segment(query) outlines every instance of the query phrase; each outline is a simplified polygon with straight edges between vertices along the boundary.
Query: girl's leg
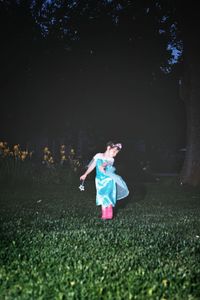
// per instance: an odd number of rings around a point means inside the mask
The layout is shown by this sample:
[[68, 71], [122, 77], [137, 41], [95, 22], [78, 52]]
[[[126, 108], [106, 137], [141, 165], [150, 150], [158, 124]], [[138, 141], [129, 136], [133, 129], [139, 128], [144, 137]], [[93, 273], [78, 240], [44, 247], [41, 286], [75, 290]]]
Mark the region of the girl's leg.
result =
[[102, 217], [100, 218], [105, 219], [106, 219], [106, 214], [107, 216], [106, 212], [107, 214], [107, 207], [104, 207], [102, 204]]
[[107, 216], [106, 214], [107, 219], [112, 219], [113, 217], [113, 209], [112, 205], [109, 205], [107, 208]]

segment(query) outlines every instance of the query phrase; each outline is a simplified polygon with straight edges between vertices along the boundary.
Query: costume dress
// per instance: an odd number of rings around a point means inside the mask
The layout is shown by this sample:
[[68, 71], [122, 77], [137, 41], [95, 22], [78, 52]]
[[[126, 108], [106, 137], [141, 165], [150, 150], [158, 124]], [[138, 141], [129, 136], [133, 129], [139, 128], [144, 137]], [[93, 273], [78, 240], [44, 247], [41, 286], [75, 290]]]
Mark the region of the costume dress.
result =
[[[95, 161], [96, 165], [96, 176], [95, 180], [96, 188], [96, 205], [101, 205], [105, 207], [107, 207], [111, 205], [114, 207], [116, 205], [116, 201], [125, 198], [129, 193], [128, 187], [124, 181], [119, 175], [115, 174], [115, 167], [113, 167], [114, 159], [114, 158], [109, 157], [105, 157], [103, 153], [98, 153], [93, 157], [93, 161]], [[108, 165], [104, 168], [105, 172], [102, 172], [100, 168], [105, 162]]]

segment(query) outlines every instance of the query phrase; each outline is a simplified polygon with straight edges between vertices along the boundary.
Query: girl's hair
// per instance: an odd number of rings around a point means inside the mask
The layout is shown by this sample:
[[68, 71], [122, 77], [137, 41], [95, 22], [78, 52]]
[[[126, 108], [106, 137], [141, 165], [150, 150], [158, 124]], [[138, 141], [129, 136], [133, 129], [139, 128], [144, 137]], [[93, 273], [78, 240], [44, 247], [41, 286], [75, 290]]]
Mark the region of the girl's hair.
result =
[[105, 145], [108, 147], [113, 148], [117, 148], [117, 150], [121, 150], [122, 148], [122, 144], [120, 143], [116, 143], [112, 141], [110, 141]]

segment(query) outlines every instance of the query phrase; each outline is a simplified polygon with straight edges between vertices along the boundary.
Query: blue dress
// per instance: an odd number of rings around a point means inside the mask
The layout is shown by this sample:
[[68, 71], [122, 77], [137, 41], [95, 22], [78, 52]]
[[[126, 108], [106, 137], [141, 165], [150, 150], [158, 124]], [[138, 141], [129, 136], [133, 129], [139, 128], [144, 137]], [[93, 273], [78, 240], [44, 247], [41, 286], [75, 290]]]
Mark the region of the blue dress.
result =
[[[115, 158], [105, 157], [104, 157], [103, 153], [99, 153], [94, 156], [93, 161], [95, 161], [96, 165], [96, 176], [95, 180], [96, 188], [96, 205], [102, 205], [105, 207], [112, 205], [113, 207], [116, 205], [116, 201], [124, 198], [128, 196], [129, 192], [128, 188], [126, 184], [122, 178], [119, 175], [115, 174], [115, 170], [117, 170], [113, 167], [114, 159]], [[105, 163], [109, 164], [105, 167], [105, 172], [102, 172], [100, 167]]]

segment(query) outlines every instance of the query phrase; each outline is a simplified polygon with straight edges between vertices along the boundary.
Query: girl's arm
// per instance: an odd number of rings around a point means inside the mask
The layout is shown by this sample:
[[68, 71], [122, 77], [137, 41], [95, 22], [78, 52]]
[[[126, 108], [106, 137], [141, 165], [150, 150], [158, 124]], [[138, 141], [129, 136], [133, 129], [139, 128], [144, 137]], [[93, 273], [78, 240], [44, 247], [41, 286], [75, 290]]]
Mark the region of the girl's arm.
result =
[[80, 180], [85, 180], [88, 174], [91, 173], [96, 166], [96, 162], [94, 159], [89, 165], [88, 169], [87, 170], [80, 178]]

